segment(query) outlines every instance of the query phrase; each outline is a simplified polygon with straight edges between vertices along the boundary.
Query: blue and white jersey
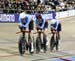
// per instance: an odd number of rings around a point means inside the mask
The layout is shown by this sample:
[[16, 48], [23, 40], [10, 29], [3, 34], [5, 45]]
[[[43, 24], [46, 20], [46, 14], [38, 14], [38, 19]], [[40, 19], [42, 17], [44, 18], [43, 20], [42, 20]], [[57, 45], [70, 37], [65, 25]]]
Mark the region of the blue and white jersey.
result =
[[27, 28], [29, 24], [31, 19], [30, 15], [26, 14], [24, 21], [23, 19], [22, 21], [19, 17], [19, 23], [21, 26], [22, 27]]
[[40, 29], [44, 29], [45, 24], [45, 20], [43, 18], [40, 20], [37, 19], [35, 15], [35, 21], [36, 27], [39, 27]]
[[40, 22], [37, 18], [36, 21], [36, 27], [41, 27], [39, 28], [43, 29], [45, 24], [44, 18], [43, 20], [42, 18]]
[[60, 22], [56, 19], [52, 19], [50, 22], [50, 26], [53, 31], [57, 31], [59, 23]]

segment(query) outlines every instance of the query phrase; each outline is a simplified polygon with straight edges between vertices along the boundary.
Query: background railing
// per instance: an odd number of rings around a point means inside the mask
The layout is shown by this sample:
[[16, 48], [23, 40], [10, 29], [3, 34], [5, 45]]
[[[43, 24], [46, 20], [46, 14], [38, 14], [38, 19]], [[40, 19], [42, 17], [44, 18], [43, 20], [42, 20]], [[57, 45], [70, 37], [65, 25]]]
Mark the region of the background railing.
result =
[[8, 9], [0, 8], [0, 13], [4, 13], [8, 14], [12, 13], [11, 14], [19, 13], [25, 11], [30, 14], [37, 13], [35, 12], [43, 13], [47, 13], [55, 11], [53, 10], [49, 10], [49, 11], [42, 9], [41, 10], [37, 9], [39, 10], [35, 9], [29, 10], [25, 9], [27, 10], [17, 9]]

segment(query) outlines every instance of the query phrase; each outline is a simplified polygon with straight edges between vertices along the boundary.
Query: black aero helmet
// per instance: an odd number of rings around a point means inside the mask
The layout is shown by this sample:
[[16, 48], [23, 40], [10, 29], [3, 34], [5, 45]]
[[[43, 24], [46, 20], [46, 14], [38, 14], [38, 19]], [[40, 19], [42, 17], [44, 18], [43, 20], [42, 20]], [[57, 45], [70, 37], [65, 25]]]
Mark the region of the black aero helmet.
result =
[[42, 18], [41, 14], [37, 14], [36, 17], [37, 19], [41, 19]]

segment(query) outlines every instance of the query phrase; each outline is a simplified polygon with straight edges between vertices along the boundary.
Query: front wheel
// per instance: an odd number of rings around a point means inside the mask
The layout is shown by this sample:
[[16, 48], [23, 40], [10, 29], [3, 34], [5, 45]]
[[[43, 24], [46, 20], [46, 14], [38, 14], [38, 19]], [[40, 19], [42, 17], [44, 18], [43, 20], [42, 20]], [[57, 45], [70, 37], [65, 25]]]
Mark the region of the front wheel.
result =
[[45, 54], [47, 50], [46, 42], [47, 44], [47, 40], [46, 37], [43, 37], [43, 43], [42, 44], [44, 45], [42, 45], [44, 52]]
[[50, 50], [53, 51], [55, 43], [54, 36], [54, 34], [51, 38], [50, 43]]
[[21, 55], [25, 53], [25, 49], [26, 43], [25, 44], [26, 39], [23, 37], [21, 37], [18, 44], [19, 52]]
[[41, 48], [41, 39], [38, 37], [37, 36], [36, 43], [36, 53], [39, 53]]

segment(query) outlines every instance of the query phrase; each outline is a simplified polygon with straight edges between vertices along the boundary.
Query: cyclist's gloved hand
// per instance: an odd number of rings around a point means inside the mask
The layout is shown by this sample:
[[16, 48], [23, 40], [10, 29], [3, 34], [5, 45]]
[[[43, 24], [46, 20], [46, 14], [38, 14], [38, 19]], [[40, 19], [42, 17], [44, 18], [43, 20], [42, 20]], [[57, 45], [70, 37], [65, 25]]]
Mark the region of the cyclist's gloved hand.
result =
[[41, 32], [41, 30], [37, 30], [40, 32]]
[[39, 26], [37, 26], [37, 28], [42, 28]]
[[43, 27], [40, 27], [40, 29], [43, 29]]

